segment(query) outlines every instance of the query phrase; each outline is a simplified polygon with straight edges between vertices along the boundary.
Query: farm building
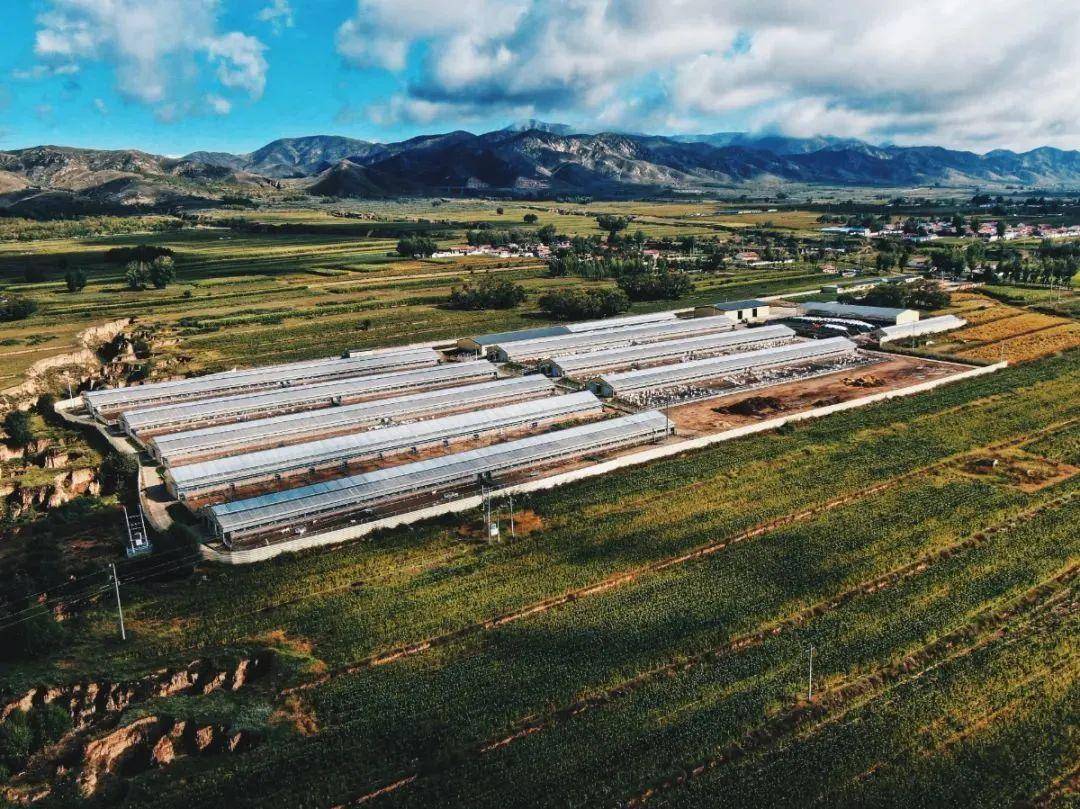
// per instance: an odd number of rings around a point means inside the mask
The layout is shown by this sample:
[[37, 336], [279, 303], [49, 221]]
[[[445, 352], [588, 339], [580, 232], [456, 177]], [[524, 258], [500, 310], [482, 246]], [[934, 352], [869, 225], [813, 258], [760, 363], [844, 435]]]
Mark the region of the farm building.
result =
[[747, 299], [715, 303], [695, 308], [694, 313], [695, 317], [709, 317], [721, 315], [726, 315], [740, 322], [762, 322], [768, 318], [770, 310], [769, 302], [756, 299]]
[[757, 328], [741, 329], [724, 333], [703, 335], [642, 345], [629, 346], [557, 357], [544, 361], [540, 366], [554, 377], [571, 376], [581, 376], [585, 373], [632, 366], [639, 363], [673, 362], [679, 360], [689, 360], [735, 350], [747, 350], [792, 339], [796, 335], [793, 330], [784, 326], [766, 326]]
[[967, 324], [967, 321], [953, 315], [945, 315], [920, 320], [905, 324], [885, 326], [875, 332], [880, 344], [892, 341], [948, 331], [959, 328]]
[[664, 414], [648, 411], [435, 458], [213, 506], [206, 510], [206, 516], [215, 534], [229, 542], [271, 531], [293, 533], [314, 522], [343, 518], [386, 506], [411, 495], [436, 493], [453, 487], [470, 486], [492, 476], [578, 458], [584, 455], [659, 440], [670, 434], [670, 425]]
[[147, 445], [156, 460], [168, 466], [190, 463], [236, 452], [247, 452], [407, 421], [411, 422], [436, 415], [513, 401], [519, 402], [555, 393], [555, 384], [547, 378], [533, 375], [436, 390], [356, 404], [288, 414], [161, 435], [151, 439]]
[[822, 287], [822, 292], [834, 294], [848, 293], [868, 290], [883, 284], [905, 284], [920, 280], [922, 276], [915, 274], [904, 275], [854, 279], [850, 281], [829, 285]]
[[600, 331], [674, 320], [676, 316], [674, 312], [667, 311], [640, 315], [633, 315], [566, 324], [561, 324], [522, 330], [473, 336], [458, 340], [457, 347], [464, 351], [485, 354], [498, 345], [594, 331]]
[[649, 343], [711, 333], [731, 331], [735, 326], [734, 321], [725, 316], [711, 318], [681, 319], [667, 322], [600, 331], [592, 331], [494, 346], [490, 356], [494, 361], [524, 363], [560, 355]]
[[829, 302], [807, 301], [799, 304], [799, 308], [804, 314], [840, 318], [844, 318], [896, 325], [909, 323], [918, 320], [920, 316], [917, 310], [886, 307], [864, 306]]
[[438, 388], [495, 378], [497, 374], [491, 364], [484, 361], [445, 364], [430, 368], [361, 377], [287, 388], [125, 411], [120, 415], [119, 424], [131, 436], [137, 439], [161, 432], [168, 432], [343, 404], [369, 398], [385, 398], [401, 392]]
[[796, 363], [854, 354], [857, 345], [846, 338], [838, 337], [822, 340], [762, 349], [725, 356], [651, 368], [603, 375], [589, 382], [589, 386], [597, 395], [609, 397], [679, 386], [703, 380], [716, 379], [726, 375]]
[[476, 437], [482, 434], [524, 427], [534, 427], [554, 419], [580, 417], [601, 412], [601, 404], [592, 393], [583, 392], [512, 404], [497, 408], [473, 411], [411, 424], [389, 427], [168, 468], [165, 478], [170, 493], [181, 499], [263, 482], [280, 481], [288, 477], [320, 470], [347, 469], [349, 463], [365, 459], [377, 459], [435, 444], [448, 445], [452, 441]]
[[400, 352], [390, 352], [346, 358], [331, 358], [219, 373], [173, 381], [85, 392], [82, 398], [90, 412], [99, 420], [109, 421], [120, 411], [176, 402], [200, 400], [253, 391], [270, 389], [373, 374], [389, 371], [434, 366], [440, 362], [439, 354], [432, 349], [416, 349]]

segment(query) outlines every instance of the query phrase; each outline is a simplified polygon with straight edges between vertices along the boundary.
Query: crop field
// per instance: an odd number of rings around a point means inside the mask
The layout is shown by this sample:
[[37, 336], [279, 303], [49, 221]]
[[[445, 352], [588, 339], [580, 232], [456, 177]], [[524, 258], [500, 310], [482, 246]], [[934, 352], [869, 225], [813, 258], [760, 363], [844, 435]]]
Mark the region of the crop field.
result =
[[[0, 759], [0, 804], [33, 796], [37, 807], [336, 809], [340, 807], [734, 806], [1071, 806], [1076, 804], [1080, 691], [1080, 331], [1072, 293], [997, 285], [954, 293], [949, 309], [970, 325], [930, 339], [915, 352], [809, 382], [672, 409], [670, 417], [684, 437], [940, 378], [965, 361], [1010, 360], [1009, 368], [549, 490], [491, 501], [504, 539], [486, 543], [480, 513], [463, 513], [371, 534], [358, 541], [238, 567], [204, 562], [191, 544], [118, 565], [127, 639], [119, 639], [113, 589], [100, 564], [116, 558], [126, 493], [104, 482], [110, 447], [42, 410], [29, 425], [44, 449], [4, 457], [0, 485], [26, 508], [4, 524], [16, 541], [48, 537], [34, 520], [50, 512], [49, 500], [84, 495], [61, 527], [75, 577], [6, 620], [14, 627], [28, 611], [55, 606], [60, 632], [44, 651], [25, 663], [0, 663], [0, 710], [35, 688], [107, 694], [57, 749], [41, 749], [18, 774]], [[761, 227], [778, 240], [818, 238], [818, 213], [733, 202], [519, 202], [456, 200], [347, 203], [200, 212], [200, 226], [141, 233], [131, 221], [42, 229], [55, 238], [0, 243], [0, 292], [31, 298], [39, 309], [25, 320], [0, 324], [0, 390], [92, 344], [89, 331], [126, 318], [147, 343], [129, 363], [161, 376], [214, 371], [545, 324], [537, 298], [549, 290], [608, 288], [615, 282], [551, 276], [539, 258], [402, 258], [394, 252], [400, 234], [436, 230], [441, 246], [460, 245], [475, 224], [517, 228], [527, 213], [569, 235], [598, 235], [597, 214], [627, 216], [651, 238], [693, 235], [741, 244]], [[676, 299], [634, 303], [631, 313], [814, 290], [836, 278], [801, 260], [773, 267], [723, 266], [693, 275], [695, 290]], [[105, 250], [140, 243], [172, 248], [178, 277], [166, 289], [127, 290], [123, 265], [105, 262]], [[527, 300], [512, 310], [455, 311], [445, 305], [451, 289], [488, 271], [522, 285]], [[68, 293], [63, 274], [73, 266], [89, 275], [85, 290]], [[2, 565], [21, 553], [15, 541], [0, 551]]]
[[[1080, 401], [1080, 365], [1074, 352], [772, 434], [764, 434], [517, 502], [536, 523], [527, 537], [495, 547], [461, 542], [458, 519], [378, 535], [363, 543], [243, 569], [205, 568], [192, 580], [124, 586], [129, 641], [119, 643], [108, 601], [91, 608], [71, 628], [68, 644], [33, 672], [0, 671], [0, 686], [17, 693], [34, 682], [61, 682], [70, 667], [107, 682], [137, 677], [157, 667], [273, 649], [274, 674], [232, 693], [164, 698], [130, 706], [117, 722], [163, 714], [256, 729], [261, 740], [245, 752], [197, 755], [125, 774], [122, 806], [364, 806], [713, 805], [849, 804], [892, 805], [900, 785], [934, 805], [944, 791], [956, 805], [998, 806], [1058, 793], [1076, 764], [1076, 745], [1057, 730], [1077, 724], [1077, 536], [1080, 476], [1065, 474], [1034, 488], [972, 466], [968, 459], [1026, 457], [1064, 463], [1075, 454]], [[807, 700], [809, 647], [815, 648], [813, 698]], [[58, 793], [39, 805], [77, 805]]]

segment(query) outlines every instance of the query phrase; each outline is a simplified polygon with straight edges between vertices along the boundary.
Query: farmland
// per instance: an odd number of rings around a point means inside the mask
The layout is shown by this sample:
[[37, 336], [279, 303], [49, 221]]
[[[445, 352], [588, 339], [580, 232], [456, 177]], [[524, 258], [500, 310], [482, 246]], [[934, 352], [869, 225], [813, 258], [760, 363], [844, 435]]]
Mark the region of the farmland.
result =
[[[1078, 649], [1080, 337], [1069, 294], [1000, 285], [954, 292], [948, 308], [969, 324], [858, 373], [882, 375], [882, 390], [952, 372], [947, 360], [1011, 361], [1007, 369], [677, 456], [513, 500], [518, 534], [499, 543], [480, 542], [480, 515], [465, 513], [371, 534], [365, 540], [240, 567], [206, 563], [189, 548], [118, 563], [127, 639], [119, 639], [112, 586], [100, 562], [114, 559], [125, 492], [102, 481], [90, 518], [53, 532], [70, 544], [72, 579], [41, 595], [63, 615], [53, 644], [32, 659], [0, 663], [0, 709], [40, 686], [106, 693], [59, 749], [40, 749], [1, 773], [5, 798], [44, 807], [197, 807], [491, 806], [1070, 805], [1075, 799]], [[553, 276], [532, 257], [402, 258], [390, 230], [437, 227], [440, 246], [460, 244], [468, 222], [513, 227], [529, 212], [569, 234], [597, 235], [596, 212], [633, 216], [650, 238], [689, 236], [740, 244], [744, 231], [816, 239], [816, 213], [794, 210], [739, 214], [722, 205], [696, 203], [513, 203], [377, 203], [359, 208], [206, 212], [207, 220], [245, 218], [274, 228], [261, 233], [215, 221], [150, 235], [127, 233], [0, 243], [4, 290], [39, 302], [31, 318], [0, 325], [3, 386], [21, 384], [34, 362], [76, 351], [85, 329], [133, 317], [125, 332], [144, 341], [124, 363], [154, 378], [333, 355], [349, 349], [403, 344], [545, 324], [537, 298], [550, 290], [611, 287], [612, 281]], [[734, 267], [695, 273], [693, 291], [677, 299], [633, 303], [633, 314], [726, 299], [804, 292], [829, 282], [815, 261]], [[5, 482], [94, 468], [110, 453], [100, 438], [34, 412], [33, 435], [65, 449], [56, 469], [35, 467], [26, 456], [4, 461]], [[178, 278], [164, 289], [126, 290], [123, 268], [104, 259], [106, 249], [144, 243], [172, 249]], [[461, 311], [444, 306], [451, 287], [487, 271], [523, 285], [527, 301], [516, 309]], [[792, 410], [863, 394], [860, 386], [833, 378], [828, 388], [792, 382], [782, 395]], [[38, 504], [8, 519], [9, 538], [27, 543], [46, 536]], [[712, 399], [670, 416], [682, 428], [728, 402]], [[90, 278], [83, 292], [67, 292], [59, 266], [82, 266]], [[492, 508], [506, 533], [511, 503], [497, 496]], [[0, 629], [21, 625], [31, 607], [0, 620]], [[46, 278], [26, 279], [26, 265], [45, 268]]]

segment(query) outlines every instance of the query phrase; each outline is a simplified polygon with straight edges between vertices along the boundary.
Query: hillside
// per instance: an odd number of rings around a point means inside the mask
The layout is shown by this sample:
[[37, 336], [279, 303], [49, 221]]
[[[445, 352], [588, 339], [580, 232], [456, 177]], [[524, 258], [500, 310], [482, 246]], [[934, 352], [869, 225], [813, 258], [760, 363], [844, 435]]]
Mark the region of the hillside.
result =
[[478, 135], [460, 130], [383, 144], [337, 136], [315, 136], [275, 140], [249, 154], [197, 151], [178, 159], [132, 150], [100, 150], [42, 146], [0, 153], [0, 210], [27, 215], [115, 210], [162, 209], [192, 204], [201, 205], [260, 186], [279, 186], [281, 181], [318, 195], [376, 197], [476, 192], [515, 196], [578, 194], [606, 197], [632, 197], [672, 188], [703, 190], [738, 187], [761, 182], [892, 187], [915, 186], [1068, 189], [1080, 186], [1080, 152], [1043, 148], [1021, 153], [998, 149], [982, 155], [937, 147], [874, 146], [860, 141], [827, 137], [801, 138], [725, 133], [673, 137], [618, 133], [570, 134], [568, 126], [530, 121]]

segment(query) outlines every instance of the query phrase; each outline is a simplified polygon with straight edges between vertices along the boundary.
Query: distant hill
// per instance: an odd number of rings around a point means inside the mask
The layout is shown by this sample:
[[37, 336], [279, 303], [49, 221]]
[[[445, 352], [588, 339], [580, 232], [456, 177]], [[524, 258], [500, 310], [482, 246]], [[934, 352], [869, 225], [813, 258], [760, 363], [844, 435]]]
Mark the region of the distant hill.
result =
[[177, 160], [134, 150], [100, 150], [47, 146], [0, 152], [0, 211], [28, 215], [163, 209], [206, 204], [263, 187], [282, 187], [327, 196], [384, 198], [411, 195], [475, 193], [526, 196], [573, 194], [619, 197], [647, 194], [668, 188], [690, 189], [733, 188], [761, 182], [891, 187], [922, 186], [999, 188], [1007, 185], [1051, 189], [1080, 189], [1080, 152], [1043, 148], [1021, 153], [998, 149], [983, 155], [937, 147], [876, 146], [856, 140], [827, 137], [805, 138], [738, 133], [668, 136], [611, 133], [573, 134], [567, 125], [528, 121], [479, 135], [463, 131], [426, 135], [388, 144], [326, 135], [276, 140], [248, 154], [195, 152]]

